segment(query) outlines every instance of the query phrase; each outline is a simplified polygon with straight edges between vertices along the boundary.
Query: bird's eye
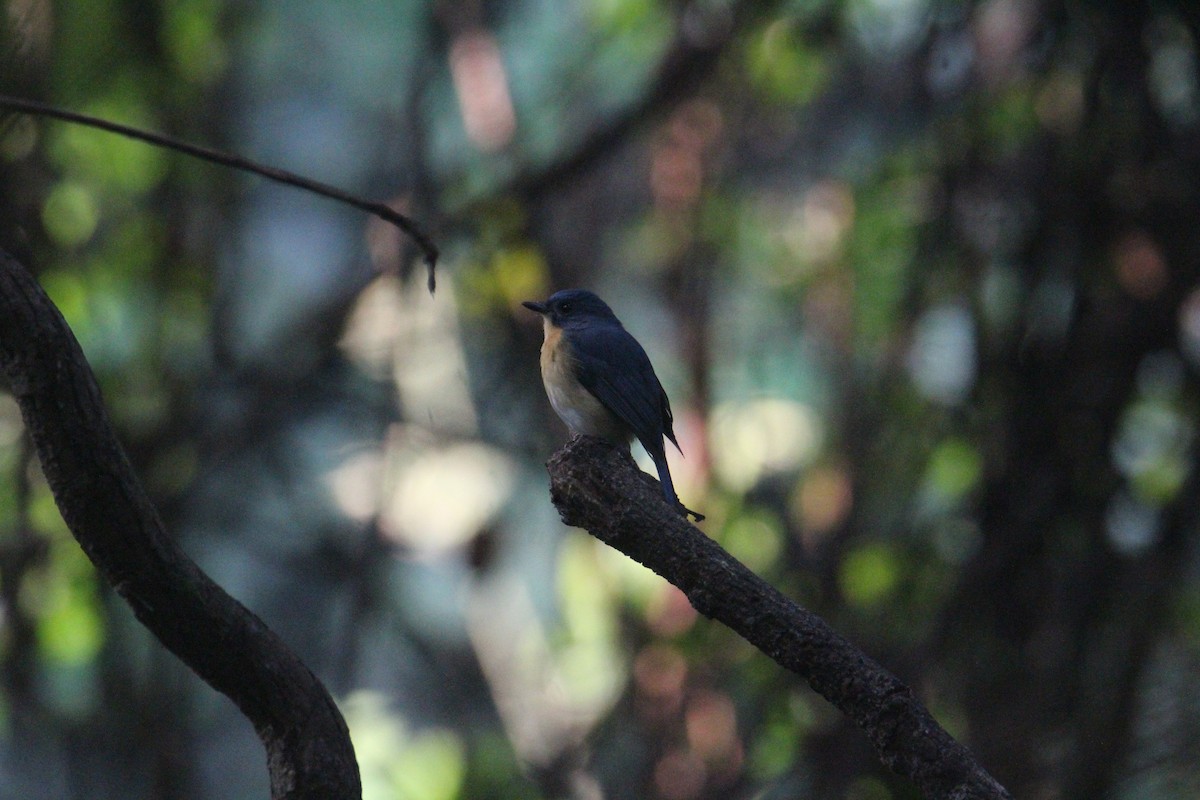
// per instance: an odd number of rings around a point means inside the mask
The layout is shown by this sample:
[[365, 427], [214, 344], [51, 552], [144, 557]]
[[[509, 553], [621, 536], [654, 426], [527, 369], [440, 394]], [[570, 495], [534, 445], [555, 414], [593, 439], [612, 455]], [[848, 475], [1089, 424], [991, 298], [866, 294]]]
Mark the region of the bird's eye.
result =
[[572, 303], [568, 302], [564, 302], [559, 304], [559, 312], [563, 314], [569, 314], [572, 309]]

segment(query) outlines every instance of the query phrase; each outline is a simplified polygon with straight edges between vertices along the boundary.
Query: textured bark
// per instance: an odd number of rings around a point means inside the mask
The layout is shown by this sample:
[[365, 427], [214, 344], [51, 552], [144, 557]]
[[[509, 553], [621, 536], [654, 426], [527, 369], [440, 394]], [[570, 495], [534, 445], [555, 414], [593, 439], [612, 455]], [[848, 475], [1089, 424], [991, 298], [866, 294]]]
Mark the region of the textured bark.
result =
[[913, 781], [929, 800], [972, 800], [1011, 798], [1011, 794], [979, 765], [968, 750], [941, 728], [908, 687], [828, 626], [824, 621], [775, 590], [664, 503], [655, 479], [637, 469], [628, 453], [598, 439], [578, 436], [550, 459], [551, 497], [565, 523], [581, 528], [651, 569], [682, 590], [699, 613], [724, 623], [782, 666], [805, 678], [810, 686], [846, 714], [868, 735], [884, 765]]
[[208, 683], [231, 699], [251, 721], [266, 748], [272, 798], [294, 800], [362, 797], [359, 773], [345, 722], [325, 688], [297, 656], [260, 620], [207, 577], [168, 536], [151, 501], [135, 475], [107, 417], [97, 383], [78, 344], [61, 315], [30, 274], [12, 257], [0, 250], [0, 370], [15, 397], [64, 520], [105, 581], [130, 605], [138, 619], [167, 647]]

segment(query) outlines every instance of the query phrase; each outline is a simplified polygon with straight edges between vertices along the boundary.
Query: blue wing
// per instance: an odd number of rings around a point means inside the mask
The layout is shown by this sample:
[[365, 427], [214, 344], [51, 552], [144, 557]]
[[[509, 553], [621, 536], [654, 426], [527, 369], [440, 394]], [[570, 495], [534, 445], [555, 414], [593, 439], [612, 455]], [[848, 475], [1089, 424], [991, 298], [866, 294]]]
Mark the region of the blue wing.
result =
[[572, 330], [570, 338], [579, 382], [603, 405], [631, 429], [653, 460], [667, 502], [685, 516], [690, 513], [698, 522], [705, 517], [682, 505], [675, 493], [665, 453], [664, 436], [680, 449], [673, 432], [673, 418], [668, 399], [643, 348], [619, 323], [602, 325], [592, 324], [581, 330]]
[[662, 438], [666, 437], [678, 448], [673, 431], [673, 419], [668, 399], [644, 350], [634, 337], [619, 325], [593, 325], [581, 330], [572, 331], [570, 337], [580, 383], [606, 407], [631, 429], [650, 455], [657, 461], [664, 452]]

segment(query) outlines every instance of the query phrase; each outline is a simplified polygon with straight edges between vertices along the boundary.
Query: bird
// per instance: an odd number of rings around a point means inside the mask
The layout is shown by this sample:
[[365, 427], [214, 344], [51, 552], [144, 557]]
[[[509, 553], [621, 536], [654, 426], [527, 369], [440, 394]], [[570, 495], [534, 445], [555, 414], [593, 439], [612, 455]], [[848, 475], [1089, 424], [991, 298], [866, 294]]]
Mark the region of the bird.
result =
[[682, 453], [673, 430], [673, 418], [669, 400], [643, 347], [625, 328], [609, 306], [595, 293], [581, 289], [560, 290], [544, 301], [523, 301], [524, 306], [542, 316], [544, 337], [539, 360], [545, 391], [555, 412], [574, 433], [602, 438], [627, 448], [635, 436], [654, 462], [666, 502], [683, 516], [692, 515], [698, 522], [705, 517], [685, 507], [677, 497], [667, 463], [664, 437]]

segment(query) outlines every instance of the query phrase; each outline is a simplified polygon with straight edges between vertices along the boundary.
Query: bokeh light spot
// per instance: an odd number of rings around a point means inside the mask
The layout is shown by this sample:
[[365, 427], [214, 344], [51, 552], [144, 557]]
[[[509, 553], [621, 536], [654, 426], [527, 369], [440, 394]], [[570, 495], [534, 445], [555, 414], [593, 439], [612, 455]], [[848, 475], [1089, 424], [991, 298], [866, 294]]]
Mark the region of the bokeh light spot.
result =
[[690, 800], [701, 793], [707, 779], [707, 770], [704, 763], [696, 753], [686, 749], [675, 749], [663, 756], [656, 765], [654, 771], [654, 783], [658, 792], [664, 800]]
[[1159, 527], [1159, 512], [1157, 508], [1142, 502], [1125, 492], [1119, 492], [1111, 499], [1105, 515], [1105, 526], [1109, 542], [1116, 552], [1129, 556], [1135, 556], [1148, 550], [1158, 539]]
[[450, 50], [450, 68], [464, 125], [469, 139], [485, 152], [493, 152], [501, 149], [509, 143], [516, 129], [516, 118], [508, 86], [508, 79], [499, 47], [494, 37], [485, 31], [476, 30], [462, 34], [455, 39]]
[[839, 586], [842, 593], [850, 604], [862, 607], [875, 607], [890, 595], [899, 581], [899, 565], [893, 550], [880, 543], [870, 543], [852, 550], [843, 561], [839, 573]]
[[807, 544], [812, 546], [834, 529], [845, 519], [851, 508], [853, 500], [853, 486], [849, 475], [839, 467], [823, 466], [809, 471], [801, 481], [792, 499], [793, 517], [797, 519]]
[[931, 453], [926, 472], [924, 489], [926, 502], [940, 507], [957, 502], [980, 483], [983, 472], [983, 460], [977, 448], [967, 440], [952, 437], [938, 444]]
[[746, 491], [766, 474], [794, 469], [810, 462], [819, 452], [824, 433], [819, 418], [811, 407], [801, 403], [780, 398], [765, 398], [746, 402], [722, 404], [714, 411], [710, 431], [714, 468], [720, 478], [732, 489]]
[[738, 736], [736, 711], [733, 702], [728, 696], [715, 692], [702, 692], [688, 702], [685, 714], [685, 727], [688, 742], [694, 752], [707, 762], [722, 762], [734, 757], [740, 747]]
[[95, 231], [99, 218], [97, 203], [93, 192], [81, 184], [64, 181], [56, 185], [49, 193], [43, 206], [42, 220], [47, 232], [61, 247], [76, 247], [88, 241]]
[[974, 384], [976, 372], [975, 337], [974, 319], [968, 309], [955, 303], [936, 306], [922, 314], [917, 324], [908, 358], [909, 371], [917, 390], [926, 398], [944, 405], [956, 405], [965, 400]]
[[384, 530], [392, 538], [409, 546], [434, 554], [466, 543], [498, 510], [512, 489], [514, 468], [509, 458], [499, 451], [483, 444], [463, 443], [441, 448], [429, 448], [417, 454], [401, 453], [396, 456], [397, 463], [388, 467], [394, 471], [394, 488], [385, 507]]
[[350, 519], [362, 522], [373, 516], [379, 510], [382, 470], [382, 455], [376, 451], [368, 451], [352, 455], [335, 468], [326, 476], [326, 480], [336, 503]]
[[1166, 287], [1168, 280], [1168, 272], [1164, 257], [1156, 242], [1148, 235], [1143, 232], [1132, 232], [1122, 237], [1115, 246], [1114, 259], [1117, 278], [1122, 287], [1131, 295], [1140, 300], [1150, 300]]

